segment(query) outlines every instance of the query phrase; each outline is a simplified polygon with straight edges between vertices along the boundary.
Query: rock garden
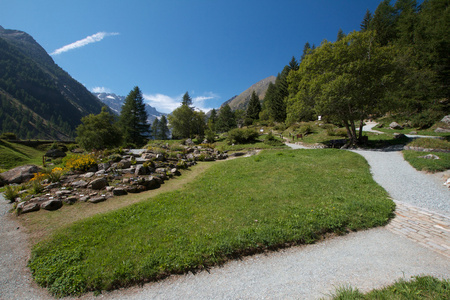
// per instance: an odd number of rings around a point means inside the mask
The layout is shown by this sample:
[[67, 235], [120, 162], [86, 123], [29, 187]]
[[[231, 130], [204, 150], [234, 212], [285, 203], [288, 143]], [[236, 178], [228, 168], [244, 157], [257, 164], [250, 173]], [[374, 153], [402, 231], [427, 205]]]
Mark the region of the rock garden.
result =
[[138, 193], [158, 188], [166, 181], [181, 174], [180, 170], [188, 168], [198, 161], [213, 161], [227, 158], [228, 154], [214, 149], [208, 145], [194, 145], [188, 140], [185, 145], [180, 145], [176, 147], [165, 145], [143, 149], [127, 149], [112, 151], [95, 152], [84, 154], [71, 153], [62, 159], [59, 157], [67, 155], [63, 152], [56, 154], [48, 152], [44, 158], [44, 164], [50, 167], [44, 168], [33, 165], [21, 166], [0, 174], [0, 186], [6, 184], [5, 197], [15, 204], [16, 213], [21, 214], [37, 211], [43, 209], [51, 211], [59, 209], [65, 205], [69, 205], [79, 202], [99, 203], [113, 197], [126, 195], [130, 193]]

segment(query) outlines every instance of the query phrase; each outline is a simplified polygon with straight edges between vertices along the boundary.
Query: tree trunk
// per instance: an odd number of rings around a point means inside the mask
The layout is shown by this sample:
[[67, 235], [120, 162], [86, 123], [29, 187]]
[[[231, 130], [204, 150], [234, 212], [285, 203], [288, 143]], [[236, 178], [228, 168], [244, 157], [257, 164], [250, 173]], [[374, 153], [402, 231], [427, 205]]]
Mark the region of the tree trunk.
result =
[[360, 121], [359, 131], [359, 135], [358, 140], [360, 142], [362, 142], [363, 138], [363, 125], [364, 123], [362, 118]]

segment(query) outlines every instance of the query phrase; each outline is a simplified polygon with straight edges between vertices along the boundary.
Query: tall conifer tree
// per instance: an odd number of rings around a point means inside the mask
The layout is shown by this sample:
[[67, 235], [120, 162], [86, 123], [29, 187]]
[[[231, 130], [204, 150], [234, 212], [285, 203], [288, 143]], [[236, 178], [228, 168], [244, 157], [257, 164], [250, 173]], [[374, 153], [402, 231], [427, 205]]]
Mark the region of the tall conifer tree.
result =
[[143, 100], [142, 93], [137, 85], [127, 96], [121, 110], [120, 117], [120, 126], [124, 135], [124, 143], [131, 143], [137, 146], [141, 146], [145, 144], [146, 140], [149, 136], [150, 126], [147, 122], [147, 114]]

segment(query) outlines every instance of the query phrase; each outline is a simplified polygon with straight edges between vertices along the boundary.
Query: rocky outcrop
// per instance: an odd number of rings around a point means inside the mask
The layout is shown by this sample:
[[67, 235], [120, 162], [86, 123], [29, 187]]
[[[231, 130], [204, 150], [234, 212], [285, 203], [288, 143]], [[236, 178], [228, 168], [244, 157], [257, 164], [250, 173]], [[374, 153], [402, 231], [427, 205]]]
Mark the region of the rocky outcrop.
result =
[[400, 129], [400, 130], [404, 128], [399, 124], [397, 122], [393, 122], [391, 123], [390, 123], [389, 127], [392, 129]]
[[34, 177], [34, 174], [39, 172], [42, 169], [35, 165], [25, 165], [23, 166], [17, 167], [15, 168], [0, 174], [0, 177], [4, 180], [5, 184], [11, 184], [13, 183], [20, 184], [30, 180], [30, 179]]
[[[175, 176], [181, 176], [180, 169], [184, 169], [196, 164], [198, 160], [207, 160], [224, 159], [228, 157], [227, 153], [222, 153], [216, 150], [193, 145], [185, 146], [185, 150], [175, 155], [169, 155], [161, 153], [155, 153], [150, 150], [128, 151], [121, 155], [115, 153], [109, 157], [99, 157], [107, 161], [98, 164], [98, 171], [93, 169], [86, 172], [70, 172], [61, 177], [60, 182], [50, 183], [44, 183], [44, 193], [38, 197], [20, 196], [17, 208], [19, 213], [26, 213], [36, 211], [40, 209], [51, 210], [58, 210], [64, 205], [69, 205], [79, 202], [99, 203], [116, 196], [121, 196], [131, 193], [138, 193], [159, 188], [164, 182]], [[7, 174], [9, 178], [15, 178], [22, 174], [22, 180], [27, 180], [40, 170], [37, 166], [24, 166], [7, 172], [16, 176]]]

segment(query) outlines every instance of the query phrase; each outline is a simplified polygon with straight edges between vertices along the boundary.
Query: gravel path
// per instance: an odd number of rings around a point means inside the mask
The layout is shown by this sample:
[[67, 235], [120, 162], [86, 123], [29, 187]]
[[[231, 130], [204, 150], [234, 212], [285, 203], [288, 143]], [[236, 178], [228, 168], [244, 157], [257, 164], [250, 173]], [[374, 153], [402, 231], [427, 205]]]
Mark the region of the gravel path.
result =
[[[349, 284], [364, 291], [381, 287], [403, 277], [408, 279], [412, 276], [424, 274], [444, 278], [450, 278], [450, 259], [386, 228], [377, 228], [331, 239], [312, 245], [291, 248], [243, 258], [195, 275], [191, 274], [172, 276], [165, 280], [136, 287], [105, 293], [97, 297], [90, 293], [80, 299], [249, 299], [316, 299], [327, 296], [334, 291], [335, 287]], [[395, 200], [402, 201], [450, 216], [450, 191], [432, 177], [416, 171], [405, 162], [400, 152], [354, 151], [366, 157], [371, 166], [375, 180], [387, 190]], [[25, 233], [20, 229], [13, 219], [5, 216], [9, 205], [1, 199], [0, 231], [1, 245], [0, 299], [49, 299], [48, 295], [41, 289], [35, 287], [30, 281], [29, 273], [25, 265], [29, 254], [26, 245]]]
[[0, 193], [0, 284], [0, 299], [48, 299], [49, 297], [46, 291], [40, 288], [32, 281], [30, 272], [26, 265], [29, 258], [30, 253], [26, 238], [26, 234], [14, 217], [8, 212], [11, 206]]
[[410, 164], [404, 160], [401, 152], [396, 151], [390, 152], [355, 150], [355, 152], [363, 156], [367, 160], [371, 167], [371, 171], [376, 182], [386, 189], [395, 200], [407, 203], [449, 216], [450, 216], [450, 189], [444, 186], [442, 181], [440, 181], [434, 176], [416, 171]]

